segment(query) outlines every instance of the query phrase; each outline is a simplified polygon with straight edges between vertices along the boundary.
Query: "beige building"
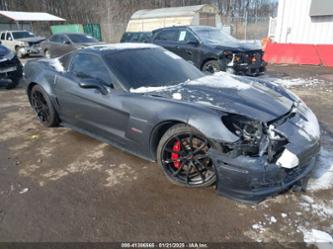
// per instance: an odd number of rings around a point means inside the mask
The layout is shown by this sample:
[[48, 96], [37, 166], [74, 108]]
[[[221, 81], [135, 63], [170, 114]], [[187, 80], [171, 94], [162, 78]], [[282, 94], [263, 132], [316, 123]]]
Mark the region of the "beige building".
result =
[[159, 9], [143, 10], [136, 11], [131, 17], [128, 23], [126, 31], [129, 32], [149, 32], [156, 29], [160, 28], [173, 26], [192, 25], [207, 25], [222, 28], [221, 18], [216, 7], [213, 5], [206, 4], [204, 5], [200, 5], [180, 7], [162, 8]]

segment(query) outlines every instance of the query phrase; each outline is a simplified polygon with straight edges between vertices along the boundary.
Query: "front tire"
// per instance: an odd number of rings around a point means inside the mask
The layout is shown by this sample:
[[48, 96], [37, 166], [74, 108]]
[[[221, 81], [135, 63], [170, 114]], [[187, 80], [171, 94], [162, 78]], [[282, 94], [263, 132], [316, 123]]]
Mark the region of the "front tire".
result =
[[221, 71], [220, 65], [219, 64], [217, 60], [210, 60], [206, 62], [205, 62], [203, 66], [202, 65], [202, 70], [204, 73], [211, 74]]
[[30, 102], [32, 107], [36, 113], [38, 118], [43, 125], [47, 127], [55, 127], [59, 125], [59, 119], [55, 109], [52, 104], [48, 96], [48, 95], [42, 87], [38, 85], [35, 85], [32, 89], [29, 96]]
[[204, 187], [211, 186], [216, 180], [215, 168], [212, 161], [208, 156], [208, 151], [210, 147], [217, 148], [220, 146], [208, 140], [203, 134], [191, 127], [184, 124], [180, 124], [172, 127], [163, 135], [159, 143], [157, 151], [157, 160], [167, 178], [173, 183], [181, 186], [190, 187]]

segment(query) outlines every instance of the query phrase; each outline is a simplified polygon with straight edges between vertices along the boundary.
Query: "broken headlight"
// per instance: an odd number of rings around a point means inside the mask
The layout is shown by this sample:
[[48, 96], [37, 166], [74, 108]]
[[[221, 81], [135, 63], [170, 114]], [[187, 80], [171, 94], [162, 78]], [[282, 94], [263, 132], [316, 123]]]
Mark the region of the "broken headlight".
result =
[[222, 117], [222, 121], [227, 128], [241, 139], [236, 143], [231, 146], [229, 144], [229, 149], [235, 150], [239, 153], [236, 154], [251, 155], [253, 156], [258, 155], [259, 151], [260, 144], [263, 136], [263, 128], [262, 124], [258, 121], [247, 118], [243, 116], [237, 115], [228, 115]]

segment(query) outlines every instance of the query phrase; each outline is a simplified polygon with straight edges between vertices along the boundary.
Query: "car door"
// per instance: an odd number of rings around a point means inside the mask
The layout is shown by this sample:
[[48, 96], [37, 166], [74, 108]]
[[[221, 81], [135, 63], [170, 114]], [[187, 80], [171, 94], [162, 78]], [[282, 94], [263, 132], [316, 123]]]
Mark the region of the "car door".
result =
[[4, 43], [7, 48], [13, 51], [15, 51], [15, 40], [14, 42], [12, 34], [11, 32], [7, 32], [6, 35]]
[[154, 43], [165, 48], [166, 49], [177, 54], [179, 54], [179, 50], [177, 49], [177, 45], [178, 33], [179, 33], [178, 29], [167, 29], [159, 32], [155, 35], [153, 43]]
[[176, 53], [184, 59], [194, 64], [195, 65], [200, 67], [200, 62], [201, 46], [199, 41], [191, 31], [187, 29], [180, 29], [179, 31], [176, 49]]
[[63, 55], [74, 50], [75, 48], [75, 46], [73, 42], [65, 35], [61, 35], [60, 37], [60, 41], [61, 45], [60, 50], [61, 55]]
[[[101, 58], [97, 55], [80, 52], [74, 55], [70, 66], [68, 72], [63, 73], [58, 75], [55, 80], [55, 91], [59, 108], [60, 118], [66, 123], [90, 133], [109, 140], [116, 141], [121, 145], [124, 141], [129, 114], [121, 110], [121, 104], [119, 95], [123, 92], [112, 87], [111, 83], [113, 79], [107, 67]], [[79, 84], [91, 79], [97, 80], [110, 92], [104, 95], [96, 89], [89, 89], [81, 88]]]

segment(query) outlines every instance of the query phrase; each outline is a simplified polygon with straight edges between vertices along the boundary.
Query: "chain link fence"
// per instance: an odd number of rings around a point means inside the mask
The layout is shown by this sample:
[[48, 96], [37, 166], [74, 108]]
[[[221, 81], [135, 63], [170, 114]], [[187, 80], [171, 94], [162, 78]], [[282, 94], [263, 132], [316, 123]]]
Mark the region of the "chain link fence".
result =
[[270, 21], [269, 17], [247, 17], [249, 18], [241, 17], [222, 17], [222, 22], [224, 26], [230, 26], [231, 28], [231, 34], [235, 37], [242, 40], [260, 40], [263, 38], [268, 36], [269, 26], [269, 21]]

